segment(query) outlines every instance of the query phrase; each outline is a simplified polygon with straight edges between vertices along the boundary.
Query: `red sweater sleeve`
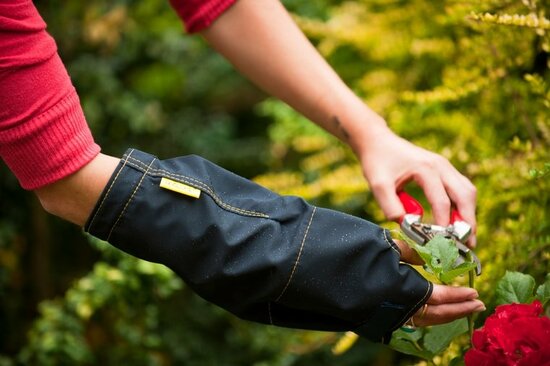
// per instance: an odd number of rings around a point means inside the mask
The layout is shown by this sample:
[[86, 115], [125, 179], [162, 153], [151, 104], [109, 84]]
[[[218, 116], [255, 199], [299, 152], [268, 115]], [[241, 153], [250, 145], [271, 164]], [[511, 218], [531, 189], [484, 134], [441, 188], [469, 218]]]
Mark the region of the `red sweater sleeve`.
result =
[[18, 0], [0, 3], [0, 156], [16, 176], [24, 189], [35, 189], [56, 181], [77, 171], [99, 153], [99, 147], [94, 141], [81, 109], [78, 97], [63, 64], [58, 55], [55, 42], [45, 31], [46, 25], [38, 13], [31, 0]]
[[235, 0], [170, 0], [171, 4], [185, 24], [187, 31], [191, 33], [196, 32], [208, 27], [212, 22], [232, 5], [237, 1]]

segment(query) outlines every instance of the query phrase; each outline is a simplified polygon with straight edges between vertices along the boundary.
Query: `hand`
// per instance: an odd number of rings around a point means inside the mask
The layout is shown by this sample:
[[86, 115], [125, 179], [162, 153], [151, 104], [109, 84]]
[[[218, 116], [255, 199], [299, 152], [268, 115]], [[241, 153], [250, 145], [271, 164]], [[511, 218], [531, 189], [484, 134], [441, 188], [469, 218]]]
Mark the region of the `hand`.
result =
[[447, 323], [460, 318], [468, 316], [472, 313], [479, 312], [486, 310], [485, 305], [481, 301], [477, 299], [478, 295], [477, 291], [473, 289], [465, 287], [456, 287], [440, 285], [435, 285], [431, 296], [427, 302], [413, 317], [414, 324], [421, 327]]
[[[457, 287], [433, 284], [434, 286], [432, 294], [424, 306], [419, 309], [412, 319], [412, 323], [416, 326], [427, 326], [447, 323], [466, 316], [472, 313], [484, 311], [486, 309], [484, 304], [478, 299], [478, 294], [476, 290], [468, 287]], [[401, 250], [401, 260], [405, 262], [418, 265], [424, 263], [416, 252], [405, 243], [398, 240], [394, 240]]]
[[[433, 209], [436, 224], [448, 225], [451, 201], [456, 205], [462, 216], [473, 227], [471, 232], [475, 233], [475, 189], [469, 180], [463, 176], [444, 158], [417, 147], [398, 137], [387, 128], [384, 120], [368, 107], [346, 86], [335, 72], [319, 54], [293, 21], [280, 2], [275, 0], [266, 1], [240, 0], [201, 33], [206, 40], [248, 78], [268, 93], [283, 100], [299, 112], [351, 146], [363, 163], [364, 173], [372, 188], [375, 196], [387, 217], [391, 219], [399, 217], [405, 213], [396, 193], [407, 181], [414, 180], [422, 187]], [[475, 247], [475, 234], [469, 244]], [[258, 45], [265, 45], [259, 53]]]
[[467, 245], [474, 249], [476, 243], [475, 237], [476, 227], [475, 209], [476, 205], [476, 190], [472, 183], [455, 169], [448, 160], [441, 156], [418, 147], [394, 134], [388, 128], [378, 130], [376, 134], [362, 144], [362, 149], [357, 151], [362, 163], [364, 174], [370, 185], [376, 199], [388, 219], [400, 218], [405, 212], [397, 193], [407, 182], [413, 180], [422, 188], [432, 208], [435, 223], [444, 226], [449, 225], [451, 206], [454, 204], [466, 222], [472, 226], [472, 235]]

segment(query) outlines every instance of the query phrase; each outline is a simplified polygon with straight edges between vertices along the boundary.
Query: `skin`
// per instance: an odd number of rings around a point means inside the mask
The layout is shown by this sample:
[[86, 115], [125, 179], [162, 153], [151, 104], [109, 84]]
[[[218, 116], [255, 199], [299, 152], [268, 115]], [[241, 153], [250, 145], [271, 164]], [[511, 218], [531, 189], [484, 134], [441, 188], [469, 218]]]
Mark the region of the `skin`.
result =
[[[478, 299], [478, 294], [476, 290], [468, 287], [454, 287], [434, 284], [434, 289], [424, 308], [419, 309], [413, 317], [414, 324], [421, 327], [446, 323], [466, 316], [472, 313], [479, 312], [486, 310], [484, 303]], [[405, 242], [398, 240], [394, 240], [401, 250], [401, 261], [415, 265], [422, 265], [423, 261], [413, 249], [408, 246]]]
[[[475, 209], [476, 205], [476, 190], [472, 183], [460, 173], [443, 157], [418, 147], [395, 135], [388, 127], [384, 119], [368, 107], [350, 90], [310, 43], [278, 0], [240, 0], [210, 27], [201, 33], [215, 49], [226, 57], [236, 68], [268, 93], [281, 99], [305, 116], [342, 140], [352, 148], [362, 163], [363, 171], [376, 198], [386, 217], [392, 220], [401, 217], [405, 212], [396, 194], [408, 181], [414, 181], [423, 188], [425, 194], [432, 207], [435, 223], [444, 226], [449, 224], [451, 203], [455, 205], [463, 217], [472, 227], [472, 233], [476, 231]], [[470, 247], [475, 247], [475, 235], [471, 235]]]
[[[422, 187], [431, 205], [436, 224], [448, 225], [451, 205], [455, 205], [465, 220], [475, 229], [476, 190], [470, 181], [456, 170], [445, 158], [416, 146], [394, 134], [383, 119], [355, 96], [303, 35], [278, 0], [239, 0], [201, 34], [204, 38], [242, 73], [270, 94], [283, 100], [305, 116], [345, 142], [352, 148], [362, 163], [364, 174], [380, 206], [389, 219], [398, 218], [405, 213], [396, 193], [409, 181], [415, 181]], [[83, 226], [120, 159], [100, 153], [87, 165], [72, 175], [35, 191], [44, 208], [49, 212], [78, 225]], [[426, 309], [414, 315], [414, 324], [424, 326], [445, 323], [485, 309], [475, 289], [435, 285]], [[405, 243], [398, 241], [404, 262], [419, 264], [421, 260]], [[469, 245], [475, 246], [475, 235]]]

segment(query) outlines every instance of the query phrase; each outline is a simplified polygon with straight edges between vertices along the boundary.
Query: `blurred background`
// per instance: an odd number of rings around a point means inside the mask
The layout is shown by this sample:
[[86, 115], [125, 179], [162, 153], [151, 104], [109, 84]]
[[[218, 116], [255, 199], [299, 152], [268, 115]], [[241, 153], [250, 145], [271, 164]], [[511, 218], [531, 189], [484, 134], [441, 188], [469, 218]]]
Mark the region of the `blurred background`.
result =
[[[444, 155], [478, 186], [478, 254], [484, 266], [483, 278], [476, 285], [489, 309], [477, 319], [479, 325], [494, 307], [494, 285], [506, 270], [525, 271], [541, 283], [550, 267], [550, 58], [550, 4], [538, 0], [442, 1], [416, 0], [285, 0], [285, 4], [303, 30], [349, 86], [386, 120], [395, 132], [421, 146]], [[92, 132], [105, 153], [120, 157], [127, 147], [135, 147], [165, 158], [193, 153], [284, 194], [298, 195], [315, 204], [344, 211], [395, 229], [382, 215], [349, 149], [278, 101], [269, 98], [237, 74], [227, 62], [208, 47], [199, 36], [188, 36], [166, 0], [109, 0], [80, 1], [40, 0], [34, 2], [46, 21], [79, 94]], [[46, 214], [32, 193], [23, 191], [4, 164], [0, 166], [0, 365], [243, 365], [266, 366], [334, 365], [398, 365], [423, 364], [418, 359], [396, 353], [389, 348], [359, 340], [346, 352], [337, 355], [331, 350], [343, 334], [289, 330], [244, 322], [197, 297], [165, 267], [137, 260], [83, 234], [81, 229]], [[461, 351], [460, 344], [451, 346], [435, 363], [444, 365]], [[410, 185], [409, 191], [422, 200], [421, 191]]]

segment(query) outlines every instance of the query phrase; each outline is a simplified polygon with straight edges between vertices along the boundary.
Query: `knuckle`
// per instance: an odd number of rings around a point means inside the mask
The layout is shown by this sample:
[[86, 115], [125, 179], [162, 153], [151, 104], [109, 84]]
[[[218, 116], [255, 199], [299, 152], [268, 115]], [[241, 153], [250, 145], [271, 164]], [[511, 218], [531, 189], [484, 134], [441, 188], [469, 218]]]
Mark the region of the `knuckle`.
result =
[[418, 166], [419, 170], [423, 171], [428, 172], [435, 170], [436, 164], [434, 160], [435, 159], [428, 158], [424, 158], [426, 159], [423, 159], [418, 162]]
[[439, 285], [434, 285], [434, 287], [430, 301], [431, 304], [439, 304], [443, 302], [444, 302], [445, 296], [449, 289], [445, 286]]
[[391, 186], [391, 181], [384, 179], [374, 179], [368, 182], [372, 191], [377, 192], [383, 192]]
[[439, 164], [443, 166], [448, 166], [452, 165], [449, 161], [448, 159], [441, 155], [437, 155], [436, 153], [435, 161]]
[[467, 192], [466, 194], [470, 199], [475, 200], [477, 197], [477, 189], [471, 182], [467, 187]]
[[477, 191], [476, 187], [473, 184], [469, 183], [462, 188], [462, 192], [458, 195], [456, 199], [456, 203], [461, 206], [470, 206], [474, 204], [477, 198]]
[[448, 197], [444, 196], [440, 196], [436, 198], [432, 204], [433, 208], [437, 210], [441, 210], [442, 212], [446, 212], [450, 209], [451, 205], [450, 199]]
[[432, 317], [433, 318], [439, 319], [443, 317], [444, 315], [441, 310], [440, 307], [433, 307], [435, 308], [431, 309], [431, 314], [430, 314]]

